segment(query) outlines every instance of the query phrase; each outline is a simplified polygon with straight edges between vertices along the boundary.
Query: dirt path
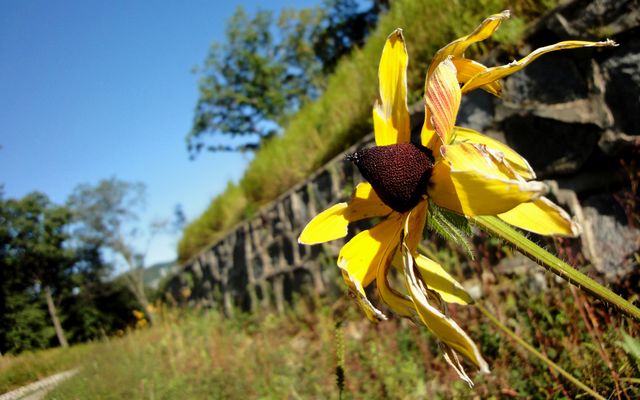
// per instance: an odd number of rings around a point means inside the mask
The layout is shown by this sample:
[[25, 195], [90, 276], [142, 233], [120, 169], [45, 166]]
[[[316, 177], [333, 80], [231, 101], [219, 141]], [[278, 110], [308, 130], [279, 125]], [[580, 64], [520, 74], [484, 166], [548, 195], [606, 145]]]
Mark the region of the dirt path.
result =
[[40, 400], [44, 398], [47, 393], [60, 383], [76, 374], [79, 369], [74, 369], [52, 375], [7, 393], [0, 395], [0, 400]]

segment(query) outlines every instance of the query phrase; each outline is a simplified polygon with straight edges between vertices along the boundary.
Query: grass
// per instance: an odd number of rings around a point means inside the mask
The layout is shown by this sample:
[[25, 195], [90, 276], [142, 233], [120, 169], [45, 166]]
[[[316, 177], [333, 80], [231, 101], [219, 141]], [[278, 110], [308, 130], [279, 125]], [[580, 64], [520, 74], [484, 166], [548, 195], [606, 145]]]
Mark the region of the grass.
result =
[[[411, 102], [417, 101], [422, 94], [424, 75], [434, 52], [452, 40], [469, 32], [488, 15], [510, 7], [515, 17], [503, 26], [496, 36], [496, 42], [513, 44], [519, 40], [528, 22], [554, 6], [557, 2], [552, 0], [542, 1], [511, 2], [504, 0], [471, 0], [463, 2], [439, 0], [398, 0], [391, 3], [390, 11], [382, 16], [376, 29], [370, 36], [365, 45], [340, 61], [334, 73], [328, 77], [326, 90], [316, 102], [307, 105], [292, 117], [283, 135], [271, 141], [257, 153], [237, 186], [230, 184], [225, 192], [214, 198], [206, 211], [188, 225], [178, 246], [178, 258], [182, 263], [219, 238], [231, 227], [263, 205], [274, 199], [362, 137], [372, 131], [371, 118], [372, 107], [377, 95], [377, 66], [386, 36], [397, 27], [403, 27], [410, 57], [408, 76]], [[476, 46], [471, 52], [481, 53], [496, 43], [490, 40]], [[227, 212], [218, 211], [222, 206]]]
[[[23, 382], [79, 365], [80, 372], [50, 393], [48, 398], [63, 399], [92, 398], [98, 399], [243, 398], [279, 399], [284, 398], [339, 398], [335, 369], [341, 364], [345, 373], [343, 399], [496, 398], [523, 398], [544, 399], [581, 398], [582, 391], [502, 333], [476, 307], [451, 307], [451, 314], [478, 344], [493, 371], [488, 375], [471, 374], [477, 386], [470, 390], [443, 360], [436, 342], [425, 329], [395, 318], [379, 324], [370, 324], [347, 295], [314, 300], [297, 298], [283, 316], [273, 313], [239, 314], [233, 319], [226, 319], [216, 310], [164, 310], [155, 326], [130, 332], [124, 336], [73, 348], [66, 352], [59, 349], [3, 359], [0, 380], [6, 388], [16, 386], [18, 375]], [[497, 240], [482, 236], [475, 239], [478, 262], [470, 262], [453, 248], [433, 237], [427, 244], [429, 253], [458, 278], [484, 294], [481, 304], [526, 342], [605, 398], [630, 399], [640, 398], [639, 324], [598, 303], [536, 266], [526, 267], [526, 259], [513, 257], [512, 251]], [[558, 242], [560, 253], [576, 265], [584, 265], [579, 255], [572, 255], [570, 242]], [[638, 288], [621, 283], [616, 290], [630, 297]], [[506, 259], [513, 270], [500, 261]]]
[[16, 356], [7, 355], [0, 357], [0, 393], [4, 393], [59, 372], [65, 371], [83, 363], [87, 356], [92, 351], [94, 344], [83, 344], [76, 345], [68, 349], [56, 348], [34, 352], [26, 352]]

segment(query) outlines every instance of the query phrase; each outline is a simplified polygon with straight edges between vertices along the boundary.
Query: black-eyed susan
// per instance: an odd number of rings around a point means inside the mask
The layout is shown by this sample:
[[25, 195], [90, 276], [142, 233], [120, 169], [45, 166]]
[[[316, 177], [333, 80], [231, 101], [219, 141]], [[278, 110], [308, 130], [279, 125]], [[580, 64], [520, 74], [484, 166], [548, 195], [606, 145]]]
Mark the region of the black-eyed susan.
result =
[[[498, 79], [518, 70], [541, 54], [563, 48], [611, 45], [611, 42], [565, 42], [537, 50], [521, 61], [501, 67], [489, 68], [463, 57], [464, 50], [471, 44], [491, 35], [508, 13], [504, 12], [488, 18], [471, 34], [453, 42], [439, 51], [427, 73], [425, 88], [425, 121], [421, 134], [421, 143], [411, 143], [406, 76], [408, 57], [402, 32], [399, 28], [388, 37], [383, 50], [378, 72], [380, 101], [373, 108], [373, 118], [376, 146], [358, 151], [348, 157], [358, 168], [367, 182], [358, 184], [349, 202], [336, 204], [318, 215], [305, 227], [299, 238], [299, 243], [316, 244], [347, 236], [349, 223], [368, 218], [380, 218], [381, 222], [355, 235], [340, 251], [338, 263], [346, 283], [368, 317], [373, 320], [385, 320], [385, 315], [366, 297], [365, 288], [375, 281], [380, 298], [398, 315], [423, 323], [440, 340], [446, 359], [464, 380], [471, 384], [458, 358], [459, 353], [482, 371], [487, 372], [488, 366], [475, 345], [462, 329], [448, 316], [446, 303], [468, 304], [473, 300], [440, 265], [417, 252], [429, 211], [429, 202], [467, 217], [490, 215], [499, 217], [511, 224], [541, 234], [575, 235], [578, 229], [563, 210], [544, 197], [546, 186], [535, 180], [535, 174], [525, 159], [507, 146], [477, 132], [454, 125], [463, 92], [476, 88], [482, 88], [498, 96], [500, 92]], [[404, 276], [404, 288], [392, 288], [387, 277], [392, 265], [399, 267]]]

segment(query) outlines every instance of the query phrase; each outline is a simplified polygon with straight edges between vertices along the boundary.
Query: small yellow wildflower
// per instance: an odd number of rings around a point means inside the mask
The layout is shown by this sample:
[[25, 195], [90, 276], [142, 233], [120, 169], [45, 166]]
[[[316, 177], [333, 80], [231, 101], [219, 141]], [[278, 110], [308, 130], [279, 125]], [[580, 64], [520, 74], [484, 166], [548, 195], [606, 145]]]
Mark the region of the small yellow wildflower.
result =
[[[472, 300], [462, 287], [440, 265], [416, 252], [426, 223], [429, 202], [465, 216], [496, 215], [511, 224], [539, 234], [574, 236], [579, 230], [564, 211], [544, 197], [546, 186], [535, 180], [535, 174], [525, 159], [507, 146], [475, 131], [454, 126], [462, 94], [478, 87], [499, 96], [501, 89], [498, 79], [517, 71], [542, 54], [550, 51], [569, 48], [612, 45], [612, 42], [563, 42], [537, 50], [521, 60], [504, 66], [489, 68], [462, 56], [469, 45], [489, 37], [509, 14], [504, 12], [487, 18], [474, 32], [447, 45], [436, 54], [427, 74], [425, 86], [425, 117], [420, 144], [411, 143], [407, 97], [406, 73], [408, 57], [402, 32], [399, 28], [389, 36], [384, 47], [379, 67], [379, 100], [373, 108], [373, 117], [376, 146], [361, 150], [348, 157], [358, 168], [367, 181], [357, 185], [350, 202], [336, 204], [318, 215], [306, 226], [299, 238], [299, 243], [316, 244], [347, 236], [349, 223], [368, 218], [384, 217], [378, 224], [357, 234], [341, 249], [338, 260], [344, 280], [368, 317], [374, 321], [387, 319], [367, 298], [365, 288], [375, 281], [380, 297], [395, 313], [423, 324], [439, 338], [446, 359], [464, 380], [472, 384], [458, 357], [459, 353], [485, 373], [489, 368], [475, 345], [458, 324], [449, 317], [446, 303], [470, 304]], [[405, 290], [392, 289], [387, 278], [392, 265], [401, 266], [405, 280]]]

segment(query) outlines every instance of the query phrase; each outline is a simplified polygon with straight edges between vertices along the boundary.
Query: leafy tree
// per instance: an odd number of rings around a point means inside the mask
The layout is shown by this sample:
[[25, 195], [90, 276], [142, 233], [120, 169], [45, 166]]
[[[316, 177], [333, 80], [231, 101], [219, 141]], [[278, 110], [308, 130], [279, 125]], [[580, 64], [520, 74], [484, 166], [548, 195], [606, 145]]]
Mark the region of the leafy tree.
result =
[[[123, 277], [128, 288], [143, 309], [149, 321], [153, 323], [153, 314], [149, 312], [149, 304], [144, 285], [143, 275], [145, 264], [144, 260], [146, 251], [139, 251], [132, 243], [141, 230], [134, 225], [138, 219], [138, 213], [143, 205], [145, 197], [145, 186], [141, 183], [134, 183], [122, 181], [115, 178], [101, 180], [97, 185], [82, 184], [76, 187], [70, 196], [67, 203], [74, 215], [76, 236], [85, 243], [89, 243], [98, 248], [107, 248], [127, 264], [128, 271]], [[148, 237], [148, 244], [155, 235], [164, 229], [164, 224], [153, 224]]]
[[[372, 0], [370, 8], [362, 12], [356, 0], [325, 0], [324, 7], [297, 10], [285, 9], [276, 20], [270, 11], [258, 11], [252, 18], [240, 7], [227, 23], [225, 44], [214, 43], [204, 64], [199, 70], [199, 98], [196, 106], [193, 126], [187, 137], [188, 147], [192, 157], [204, 148], [211, 151], [255, 151], [285, 126], [290, 116], [306, 103], [316, 98], [324, 88], [325, 75], [331, 72], [340, 58], [362, 43], [377, 20], [377, 14], [387, 6], [387, 0]], [[218, 136], [220, 140], [211, 142], [211, 135]]]
[[4, 327], [0, 332], [2, 336], [2, 351], [19, 351], [24, 349], [43, 347], [50, 340], [50, 331], [43, 328], [44, 312], [41, 301], [43, 297], [59, 343], [65, 348], [68, 344], [58, 313], [58, 301], [63, 293], [70, 285], [70, 273], [74, 264], [74, 254], [64, 245], [69, 236], [66, 229], [71, 217], [69, 210], [64, 207], [54, 206], [44, 194], [32, 193], [19, 200], [0, 200], [0, 298], [0, 325]]
[[316, 30], [313, 40], [313, 49], [316, 56], [321, 61], [323, 73], [328, 74], [334, 70], [340, 58], [350, 53], [353, 48], [362, 46], [365, 40], [378, 21], [378, 15], [389, 8], [389, 0], [372, 0], [369, 8], [361, 9], [361, 2], [354, 0], [325, 0], [325, 6], [326, 12], [320, 24]]
[[257, 149], [263, 141], [271, 137], [297, 107], [315, 96], [316, 88], [313, 82], [317, 73], [318, 67], [308, 42], [312, 27], [319, 22], [318, 10], [286, 11], [279, 20], [280, 34], [285, 39], [279, 40], [275, 31], [273, 14], [269, 11], [259, 11], [251, 18], [240, 6], [227, 24], [225, 44], [214, 43], [206, 60], [200, 71], [199, 96], [196, 108], [193, 127], [187, 138], [190, 151], [195, 154], [205, 145], [203, 133], [218, 133], [232, 137], [242, 136], [245, 140], [235, 145], [212, 144], [206, 148], [213, 151], [251, 151]]

